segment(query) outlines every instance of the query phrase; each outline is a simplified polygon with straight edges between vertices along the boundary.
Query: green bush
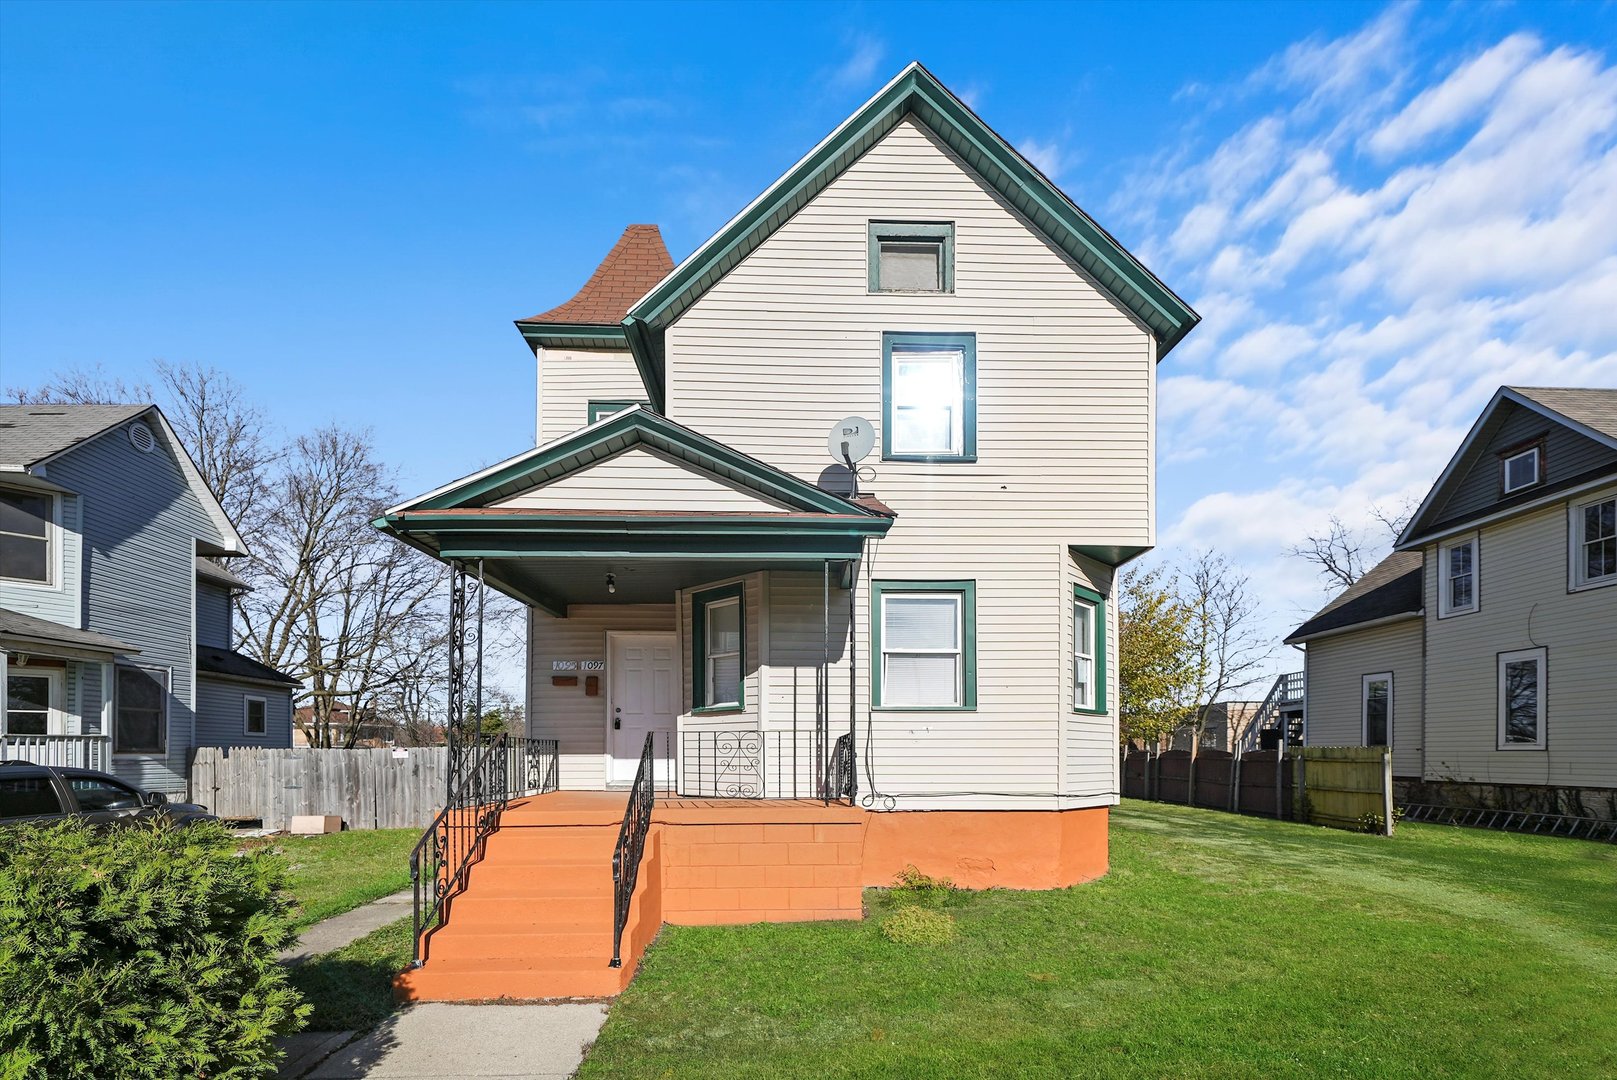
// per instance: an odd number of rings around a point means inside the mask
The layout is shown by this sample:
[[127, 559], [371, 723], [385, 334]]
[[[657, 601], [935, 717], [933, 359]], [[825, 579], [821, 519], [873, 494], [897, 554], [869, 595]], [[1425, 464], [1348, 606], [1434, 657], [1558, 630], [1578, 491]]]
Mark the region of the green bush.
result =
[[241, 854], [228, 830], [214, 822], [179, 829], [160, 825], [99, 831], [72, 822], [0, 829], [0, 1078], [73, 1078], [246, 1077], [272, 1075], [278, 1056], [272, 1037], [300, 1028], [307, 1012], [275, 956], [292, 938], [284, 858], [267, 850]]
[[909, 864], [896, 874], [888, 896], [893, 905], [918, 905], [932, 907], [940, 906], [956, 890], [950, 878], [934, 878], [922, 872], [913, 864]]
[[955, 933], [955, 920], [951, 914], [913, 905], [907, 905], [896, 908], [883, 922], [880, 930], [888, 939], [900, 944], [934, 946], [946, 944], [954, 939]]

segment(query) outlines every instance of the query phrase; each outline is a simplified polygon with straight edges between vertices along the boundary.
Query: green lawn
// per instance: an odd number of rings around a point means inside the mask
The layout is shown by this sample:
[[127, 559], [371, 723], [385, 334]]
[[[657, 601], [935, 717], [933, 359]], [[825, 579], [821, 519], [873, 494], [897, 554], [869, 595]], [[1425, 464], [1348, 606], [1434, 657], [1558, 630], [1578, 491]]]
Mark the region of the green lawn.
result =
[[411, 918], [393, 922], [338, 950], [316, 956], [291, 969], [291, 981], [313, 1008], [305, 1029], [312, 1031], [369, 1030], [397, 1009], [391, 986], [393, 976], [411, 962]]
[[972, 1077], [1597, 1077], [1617, 1074], [1617, 846], [1406, 824], [1392, 840], [1164, 805], [1130, 802], [1112, 817], [1112, 872], [1100, 881], [1053, 893], [957, 893], [943, 902], [959, 923], [956, 940], [944, 946], [900, 946], [878, 932], [889, 905], [884, 893], [866, 893], [873, 912], [867, 922], [666, 928], [585, 1061], [580, 1077]]
[[409, 887], [408, 856], [421, 834], [414, 830], [353, 830], [326, 835], [297, 837], [281, 836], [245, 842], [245, 847], [270, 845], [283, 850], [291, 867], [290, 884], [301, 910], [296, 922], [298, 929]]

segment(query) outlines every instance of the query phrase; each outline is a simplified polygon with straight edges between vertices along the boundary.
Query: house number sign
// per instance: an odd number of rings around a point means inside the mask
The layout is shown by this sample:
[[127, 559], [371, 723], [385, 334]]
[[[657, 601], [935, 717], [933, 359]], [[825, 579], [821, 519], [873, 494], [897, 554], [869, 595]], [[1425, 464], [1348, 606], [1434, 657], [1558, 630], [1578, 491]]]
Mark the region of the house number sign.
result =
[[594, 659], [596, 660], [553, 660], [552, 665], [553, 671], [604, 671], [606, 665], [604, 660]]

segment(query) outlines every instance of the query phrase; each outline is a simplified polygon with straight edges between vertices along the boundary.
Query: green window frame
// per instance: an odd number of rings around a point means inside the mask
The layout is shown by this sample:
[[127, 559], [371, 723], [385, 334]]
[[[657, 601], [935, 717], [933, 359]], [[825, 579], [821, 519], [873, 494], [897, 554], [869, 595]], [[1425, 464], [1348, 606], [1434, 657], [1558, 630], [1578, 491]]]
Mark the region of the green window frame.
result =
[[[954, 274], [955, 230], [953, 222], [929, 222], [872, 220], [868, 223], [867, 240], [867, 278], [869, 293], [900, 293], [908, 295], [947, 294], [954, 292]], [[884, 288], [880, 280], [881, 248], [884, 243], [937, 245], [939, 252], [939, 289], [912, 289]]]
[[587, 423], [592, 424], [600, 420], [626, 410], [636, 405], [650, 409], [650, 402], [642, 400], [596, 400], [592, 399], [587, 402]]
[[[1105, 600], [1097, 591], [1075, 583], [1073, 590], [1071, 616], [1072, 620], [1073, 648], [1071, 659], [1071, 672], [1073, 681], [1072, 712], [1093, 715], [1105, 715], [1108, 710], [1106, 667], [1107, 662]], [[1081, 703], [1078, 696], [1080, 681], [1080, 665], [1086, 661], [1091, 667], [1091, 701], [1087, 704]], [[1090, 651], [1086, 654], [1081, 651], [1078, 631], [1081, 619], [1088, 617], [1090, 624]]]
[[[883, 460], [918, 462], [975, 462], [977, 454], [977, 368], [976, 335], [972, 333], [884, 332], [882, 340], [883, 370], [882, 401], [883, 405], [882, 444]], [[901, 360], [906, 354], [919, 355], [930, 353], [949, 354], [958, 353], [961, 358], [958, 395], [952, 403], [959, 413], [958, 433], [950, 436], [958, 444], [951, 451], [904, 450], [895, 439], [897, 410], [904, 406], [895, 392], [895, 351]]]
[[[737, 711], [745, 708], [745, 679], [747, 650], [745, 589], [743, 582], [732, 583], [692, 594], [692, 650], [691, 657], [693, 708], [694, 713]], [[736, 701], [709, 702], [708, 675], [709, 658], [708, 651], [707, 617], [709, 609], [733, 601], [738, 608], [738, 669]]]
[[[885, 580], [872, 582], [870, 620], [871, 652], [871, 707], [882, 711], [935, 712], [953, 712], [974, 711], [977, 705], [977, 663], [976, 584], [974, 580]], [[960, 599], [960, 617], [959, 654], [960, 658], [959, 703], [951, 705], [889, 704], [884, 684], [887, 652], [883, 643], [885, 602], [888, 597], [914, 594], [957, 595]]]

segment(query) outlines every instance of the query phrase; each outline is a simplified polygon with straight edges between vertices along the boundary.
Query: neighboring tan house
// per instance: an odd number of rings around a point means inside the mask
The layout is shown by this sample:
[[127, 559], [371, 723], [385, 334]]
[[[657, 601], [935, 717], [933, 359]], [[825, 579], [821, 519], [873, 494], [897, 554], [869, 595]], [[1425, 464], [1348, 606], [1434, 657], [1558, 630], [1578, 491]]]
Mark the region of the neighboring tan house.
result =
[[174, 794], [186, 791], [190, 753], [198, 746], [290, 746], [290, 678], [232, 650], [231, 595], [246, 584], [212, 560], [246, 554], [245, 546], [163, 415], [154, 406], [0, 406], [0, 683], [5, 689], [5, 708], [0, 717], [0, 757], [104, 769], [142, 787]]
[[[559, 740], [561, 787], [587, 793], [628, 785], [649, 743], [658, 788], [686, 796], [783, 800], [769, 821], [791, 822], [793, 797], [852, 801], [834, 827], [857, 830], [827, 853], [826, 889], [808, 888], [787, 866], [752, 869], [804, 887], [734, 891], [668, 866], [660, 912], [670, 922], [859, 916], [859, 885], [887, 883], [907, 863], [971, 886], [1057, 887], [1106, 872], [1108, 809], [1120, 800], [1114, 571], [1154, 545], [1156, 365], [1199, 317], [918, 63], [904, 71], [690, 256], [673, 264], [655, 226], [631, 226], [572, 301], [517, 324], [538, 362], [537, 448], [390, 509], [380, 526], [529, 605], [528, 733]], [[851, 475], [846, 462], [864, 437], [874, 446]]]
[[[397, 739], [397, 726], [389, 721], [360, 718], [353, 746], [359, 748], [385, 748], [394, 746]], [[354, 720], [352, 707], [344, 702], [333, 706], [331, 718], [334, 745], [345, 746]], [[311, 745], [309, 733], [314, 722], [314, 711], [311, 705], [296, 709], [294, 720], [293, 745], [304, 748]]]
[[1617, 817], [1617, 428], [1617, 390], [1504, 387], [1497, 392], [1399, 539], [1392, 554], [1295, 631], [1287, 642], [1305, 645], [1307, 678], [1306, 739], [1312, 745], [1390, 745], [1400, 801], [1531, 809], [1584, 816]]
[[1220, 701], [1208, 706], [1200, 738], [1194, 738], [1194, 732], [1189, 728], [1180, 728], [1171, 734], [1168, 749], [1191, 751], [1193, 742], [1198, 750], [1234, 751], [1256, 723], [1264, 703], [1260, 701]]

